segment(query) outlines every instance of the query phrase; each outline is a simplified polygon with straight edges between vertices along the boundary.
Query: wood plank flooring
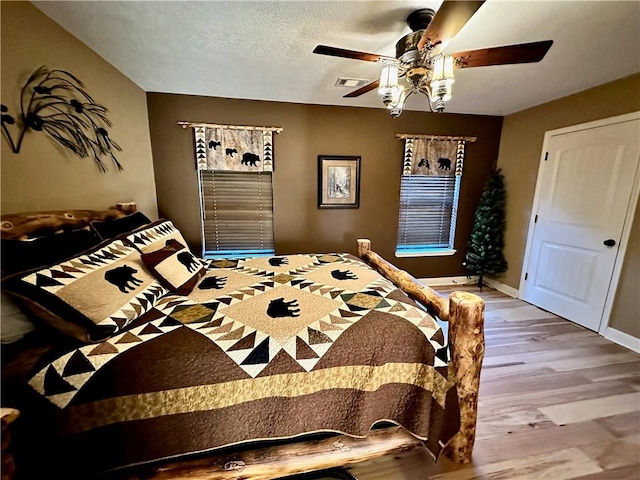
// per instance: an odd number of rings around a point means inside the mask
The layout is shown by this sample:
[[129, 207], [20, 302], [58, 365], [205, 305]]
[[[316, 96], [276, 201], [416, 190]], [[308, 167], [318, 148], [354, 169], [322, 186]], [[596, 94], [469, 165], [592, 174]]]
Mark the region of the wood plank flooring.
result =
[[[457, 465], [442, 456], [435, 464], [426, 450], [418, 449], [398, 457], [385, 457], [351, 466], [348, 470], [360, 480], [464, 480], [477, 479], [500, 480], [553, 480], [640, 479], [640, 355], [619, 346], [588, 330], [528, 304], [490, 289], [484, 289], [481, 294], [475, 287], [457, 287], [480, 294], [486, 300], [485, 333], [487, 346], [481, 380], [479, 416], [473, 462], [468, 465]], [[448, 294], [452, 290], [436, 287], [440, 292]]]

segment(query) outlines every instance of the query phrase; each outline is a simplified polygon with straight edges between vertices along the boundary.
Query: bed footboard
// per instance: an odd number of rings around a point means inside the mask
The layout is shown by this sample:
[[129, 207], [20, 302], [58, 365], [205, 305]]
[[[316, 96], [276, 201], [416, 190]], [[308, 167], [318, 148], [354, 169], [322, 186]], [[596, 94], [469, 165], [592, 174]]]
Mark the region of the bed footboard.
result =
[[460, 431], [449, 443], [444, 453], [456, 463], [470, 463], [475, 436], [480, 376], [485, 347], [484, 340], [484, 301], [475, 294], [459, 291], [453, 292], [448, 299], [427, 286], [423, 285], [408, 273], [395, 267], [371, 250], [371, 242], [367, 239], [358, 239], [358, 256], [417, 301], [424, 305], [430, 312], [449, 324], [448, 332], [451, 357], [450, 372], [455, 376], [461, 415], [461, 424]]
[[421, 442], [398, 426], [373, 431], [364, 439], [354, 438], [343, 434], [322, 439], [301, 441], [282, 445], [254, 449], [227, 455], [221, 454], [207, 455], [200, 459], [178, 461], [164, 464], [158, 467], [144, 468], [139, 472], [122, 478], [122, 480], [176, 480], [180, 479], [201, 480], [231, 480], [235, 479], [252, 480], [273, 480], [286, 476], [306, 473], [339, 466], [344, 467], [356, 463], [377, 458], [386, 455], [396, 455], [423, 447]]

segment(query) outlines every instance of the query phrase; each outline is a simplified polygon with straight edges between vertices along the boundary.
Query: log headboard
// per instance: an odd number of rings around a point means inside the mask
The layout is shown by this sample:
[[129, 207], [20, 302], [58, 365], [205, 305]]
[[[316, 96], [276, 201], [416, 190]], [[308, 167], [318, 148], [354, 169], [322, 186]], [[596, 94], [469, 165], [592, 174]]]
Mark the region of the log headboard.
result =
[[3, 214], [0, 218], [1, 239], [15, 239], [24, 240], [60, 231], [80, 229], [88, 226], [92, 221], [101, 221], [123, 217], [128, 213], [135, 211], [135, 204], [118, 204], [117, 207], [106, 210], [64, 210], [29, 212], [10, 214]]

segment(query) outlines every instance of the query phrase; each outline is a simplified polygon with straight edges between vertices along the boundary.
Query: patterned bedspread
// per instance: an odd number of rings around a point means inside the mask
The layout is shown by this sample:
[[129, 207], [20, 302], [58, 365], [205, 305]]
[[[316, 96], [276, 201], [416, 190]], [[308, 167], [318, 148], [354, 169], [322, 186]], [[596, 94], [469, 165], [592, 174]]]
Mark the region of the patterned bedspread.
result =
[[77, 468], [104, 471], [260, 439], [283, 439], [313, 432], [338, 432], [364, 437], [375, 424], [386, 420], [400, 425], [422, 440], [435, 455], [460, 427], [455, 386], [447, 378], [447, 348], [443, 333], [433, 318], [384, 278], [353, 255], [327, 254], [207, 261], [207, 273], [188, 297], [168, 295], [124, 332], [102, 343], [82, 346], [40, 364], [29, 381], [32, 392], [53, 416], [60, 438], [54, 443], [64, 469]]

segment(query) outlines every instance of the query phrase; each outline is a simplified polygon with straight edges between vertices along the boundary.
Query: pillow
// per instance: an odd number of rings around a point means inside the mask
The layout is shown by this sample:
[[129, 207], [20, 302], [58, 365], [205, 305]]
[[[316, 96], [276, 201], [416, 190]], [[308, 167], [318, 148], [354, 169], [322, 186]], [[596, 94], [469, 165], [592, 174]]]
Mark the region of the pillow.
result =
[[78, 324], [66, 320], [43, 307], [37, 303], [20, 298], [16, 298], [24, 309], [30, 313], [33, 318], [35, 327], [40, 328], [35, 321], [39, 320], [60, 333], [78, 340], [84, 343], [89, 343], [100, 342], [110, 337], [114, 329], [107, 326], [98, 326], [89, 334], [86, 328]]
[[117, 219], [110, 219], [102, 221], [97, 221], [91, 222], [91, 227], [93, 230], [100, 238], [105, 240], [114, 238], [143, 226], [151, 223], [151, 220], [141, 212], [135, 212]]
[[188, 295], [192, 291], [199, 279], [205, 272], [203, 264], [182, 244], [174, 239], [168, 239], [164, 247], [156, 251], [142, 254], [142, 259], [144, 263], [154, 274], [157, 279], [166, 287], [170, 290], [180, 295]]
[[1, 293], [0, 310], [0, 342], [3, 344], [11, 343], [20, 340], [28, 333], [35, 329], [34, 325], [28, 318], [12, 300], [8, 295]]
[[3, 290], [25, 301], [34, 313], [62, 332], [73, 336], [84, 342], [94, 342], [103, 340], [117, 333], [145, 312], [151, 309], [167, 291], [144, 266], [140, 252], [122, 240], [110, 240], [75, 257], [39, 270], [17, 274], [3, 281]]
[[128, 234], [123, 236], [130, 244], [134, 246], [142, 253], [147, 253], [159, 250], [165, 246], [168, 240], [174, 239], [183, 245], [187, 245], [187, 243], [178, 229], [173, 224], [170, 220], [161, 219], [148, 225], [142, 227]]
[[1, 239], [1, 266], [3, 275], [9, 275], [19, 272], [23, 272], [62, 261], [98, 245], [101, 241], [98, 236], [87, 228], [54, 234], [29, 240], [7, 239]]

